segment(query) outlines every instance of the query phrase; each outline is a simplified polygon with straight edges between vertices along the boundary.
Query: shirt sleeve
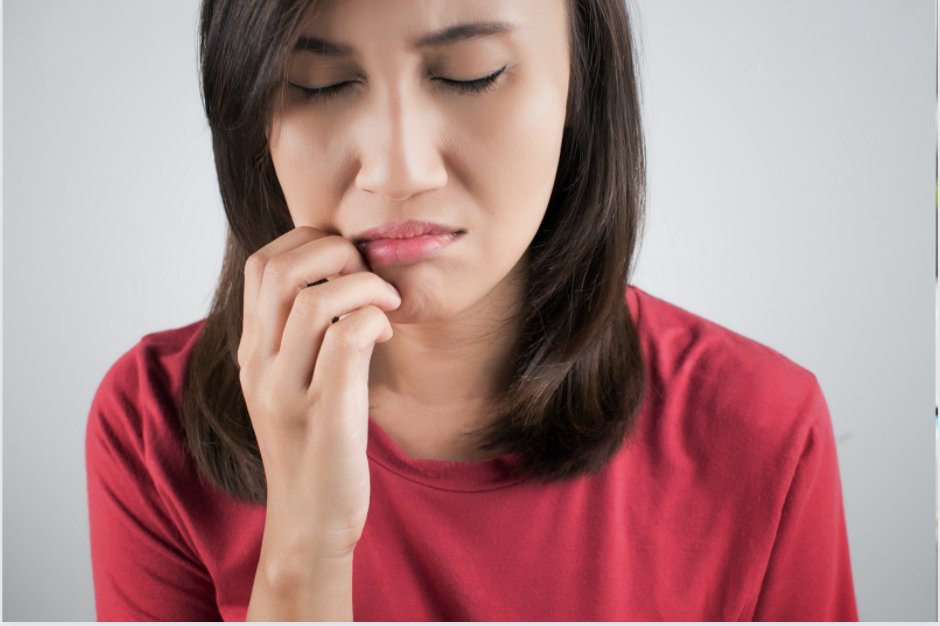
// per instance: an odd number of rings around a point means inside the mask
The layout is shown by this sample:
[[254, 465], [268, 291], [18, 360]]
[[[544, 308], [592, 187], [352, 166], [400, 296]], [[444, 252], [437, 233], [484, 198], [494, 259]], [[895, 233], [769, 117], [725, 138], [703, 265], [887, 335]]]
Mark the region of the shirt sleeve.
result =
[[150, 467], [146, 443], [148, 428], [142, 421], [148, 409], [146, 399], [139, 391], [138, 366], [130, 353], [115, 364], [100, 386], [93, 401], [86, 430], [86, 463], [92, 561], [97, 617], [99, 621], [220, 621], [213, 582], [208, 572], [173, 521]]
[[811, 419], [781, 514], [776, 537], [755, 610], [754, 621], [858, 621], [836, 450], [830, 415], [821, 390], [816, 382], [808, 406]]

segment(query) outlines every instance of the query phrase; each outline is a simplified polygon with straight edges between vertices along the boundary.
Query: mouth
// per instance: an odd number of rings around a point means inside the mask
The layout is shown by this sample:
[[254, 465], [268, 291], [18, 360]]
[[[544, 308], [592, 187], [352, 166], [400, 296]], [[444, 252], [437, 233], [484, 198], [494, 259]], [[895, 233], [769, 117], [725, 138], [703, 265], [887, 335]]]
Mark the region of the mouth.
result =
[[409, 220], [404, 222], [389, 222], [364, 233], [354, 240], [356, 246], [372, 241], [383, 239], [406, 239], [428, 235], [437, 235], [464, 232], [457, 228], [424, 221]]
[[368, 231], [354, 240], [355, 244], [371, 266], [392, 266], [409, 264], [427, 257], [456, 241], [465, 231], [458, 228], [416, 220], [410, 220], [403, 222], [390, 222]]

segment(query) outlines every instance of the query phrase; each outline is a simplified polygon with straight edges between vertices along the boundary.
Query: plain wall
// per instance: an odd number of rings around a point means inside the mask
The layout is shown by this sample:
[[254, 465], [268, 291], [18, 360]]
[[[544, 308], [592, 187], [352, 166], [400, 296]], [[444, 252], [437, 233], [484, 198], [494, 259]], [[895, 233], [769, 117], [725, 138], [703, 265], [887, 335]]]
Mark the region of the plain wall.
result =
[[[864, 620], [935, 620], [936, 610], [934, 381], [935, 377], [935, 12], [931, 0], [832, 0], [766, 1], [637, 0], [649, 162], [648, 224], [635, 283], [655, 295], [776, 349], [816, 374], [829, 404], [837, 440], [858, 606]], [[188, 324], [205, 316], [220, 268], [225, 228], [196, 75], [197, 1], [5, 0], [3, 4], [3, 619], [8, 620], [93, 620], [95, 616], [89, 542], [84, 459], [85, 424], [93, 395], [107, 369], [145, 334]]]

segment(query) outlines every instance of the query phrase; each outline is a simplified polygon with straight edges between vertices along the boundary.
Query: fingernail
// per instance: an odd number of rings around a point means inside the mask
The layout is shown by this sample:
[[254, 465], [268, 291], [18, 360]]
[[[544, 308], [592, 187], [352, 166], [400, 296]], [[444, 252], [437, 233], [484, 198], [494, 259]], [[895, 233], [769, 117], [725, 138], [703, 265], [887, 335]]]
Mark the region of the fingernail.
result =
[[387, 283], [391, 291], [397, 296], [401, 299], [400, 293], [398, 291], [391, 283]]

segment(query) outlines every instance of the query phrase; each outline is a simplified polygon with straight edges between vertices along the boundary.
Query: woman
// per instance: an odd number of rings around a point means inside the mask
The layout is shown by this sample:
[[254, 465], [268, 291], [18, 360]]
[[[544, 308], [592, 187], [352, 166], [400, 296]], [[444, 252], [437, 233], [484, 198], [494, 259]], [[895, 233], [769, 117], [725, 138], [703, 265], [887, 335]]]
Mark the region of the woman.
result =
[[148, 336], [114, 365], [95, 396], [86, 440], [96, 599], [100, 619], [616, 620], [857, 619], [835, 449], [827, 407], [814, 376], [771, 350], [627, 285], [643, 207], [644, 155], [629, 22], [621, 0], [396, 1], [204, 0], [200, 29], [203, 92], [230, 231], [220, 285], [207, 320]]

